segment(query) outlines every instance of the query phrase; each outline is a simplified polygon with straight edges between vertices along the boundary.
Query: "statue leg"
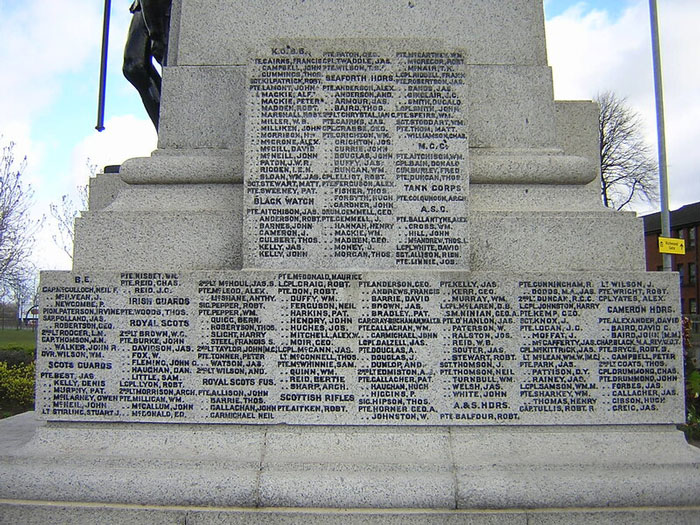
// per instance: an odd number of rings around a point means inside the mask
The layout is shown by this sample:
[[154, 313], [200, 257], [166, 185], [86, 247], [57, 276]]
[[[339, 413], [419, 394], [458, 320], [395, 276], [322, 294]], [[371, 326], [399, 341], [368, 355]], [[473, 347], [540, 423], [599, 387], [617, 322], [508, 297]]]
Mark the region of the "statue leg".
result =
[[155, 127], [158, 130], [161, 85], [161, 77], [153, 65], [150, 48], [151, 44], [141, 12], [136, 12], [133, 16], [129, 30], [124, 55], [123, 72], [126, 78], [139, 92], [145, 108]]
[[152, 53], [154, 57], [160, 64], [165, 65], [165, 59], [167, 52], [167, 47], [169, 32], [171, 0], [140, 0], [141, 8], [143, 16], [152, 45]]

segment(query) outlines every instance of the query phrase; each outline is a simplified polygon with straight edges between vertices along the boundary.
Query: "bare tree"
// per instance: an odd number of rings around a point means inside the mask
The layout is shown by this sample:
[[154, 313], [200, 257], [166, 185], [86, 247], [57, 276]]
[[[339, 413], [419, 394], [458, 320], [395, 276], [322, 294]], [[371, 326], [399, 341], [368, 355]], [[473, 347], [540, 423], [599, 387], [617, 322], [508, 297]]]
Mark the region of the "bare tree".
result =
[[33, 247], [34, 234], [38, 226], [38, 221], [33, 220], [30, 215], [30, 209], [33, 202], [33, 192], [30, 187], [23, 184], [22, 175], [26, 165], [26, 157], [19, 163], [15, 162], [13, 141], [2, 145], [2, 156], [0, 160], [0, 285], [4, 290], [8, 289], [19, 274], [24, 273], [29, 264], [29, 260]]
[[21, 328], [29, 309], [37, 303], [33, 302], [35, 293], [38, 288], [36, 268], [32, 265], [28, 265], [18, 269], [9, 276], [8, 281], [6, 285], [5, 296], [8, 301], [10, 300], [14, 303], [17, 314], [17, 327]]
[[599, 136], [601, 171], [601, 195], [605, 206], [619, 210], [635, 201], [643, 201], [653, 203], [658, 200], [658, 171], [657, 164], [641, 134], [641, 120], [638, 114], [628, 106], [625, 98], [620, 98], [610, 91], [596, 95], [594, 99], [600, 105], [599, 124]]
[[88, 194], [88, 185], [77, 186], [78, 200], [76, 204], [67, 193], [63, 195], [59, 204], [51, 204], [49, 207], [51, 215], [57, 223], [57, 233], [54, 233], [52, 237], [55, 244], [60, 248], [72, 259], [73, 255], [74, 231], [74, 222], [80, 211], [87, 208]]
[[[86, 210], [88, 206], [88, 185], [77, 185], [77, 202], [74, 202], [72, 198], [67, 194], [63, 195], [59, 204], [53, 203], [49, 206], [50, 213], [56, 223], [57, 231], [52, 237], [55, 244], [60, 248], [72, 259], [73, 255], [74, 233], [74, 223], [76, 218], [82, 210]], [[89, 177], [94, 177], [97, 172], [98, 167], [88, 158], [85, 162]]]

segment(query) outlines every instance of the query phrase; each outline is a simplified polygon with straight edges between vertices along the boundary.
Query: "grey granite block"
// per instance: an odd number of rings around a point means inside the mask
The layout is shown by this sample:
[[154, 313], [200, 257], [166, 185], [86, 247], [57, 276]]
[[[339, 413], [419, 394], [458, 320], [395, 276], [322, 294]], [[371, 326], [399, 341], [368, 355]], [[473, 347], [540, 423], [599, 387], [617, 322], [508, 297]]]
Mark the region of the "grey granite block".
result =
[[36, 428], [40, 424], [34, 411], [30, 411], [0, 420], [0, 432], [2, 435], [0, 442], [0, 454], [12, 454], [29, 441], [32, 437]]
[[119, 506], [99, 505], [93, 506], [20, 503], [0, 503], [0, 525], [26, 524], [37, 525], [92, 525], [98, 523], [146, 525], [305, 525], [364, 525], [368, 524], [389, 525], [530, 525], [549, 525], [565, 523], [575, 525], [599, 525], [612, 523], [623, 525], [655, 525], [659, 523], [670, 523], [681, 525], [695, 525], [698, 520], [698, 510], [688, 509], [630, 509], [531, 511], [483, 511], [479, 512], [451, 511], [430, 511], [420, 510], [408, 511], [348, 509], [333, 510], [329, 509], [202, 509], [193, 508], [187, 509], [150, 507], [134, 508]]
[[604, 211], [597, 192], [597, 188], [592, 188], [593, 183], [584, 186], [576, 185], [537, 184], [512, 184], [505, 187], [499, 184], [470, 184], [470, 203], [473, 212], [477, 213], [481, 211], [530, 212], [579, 212]]
[[[475, 148], [471, 148], [470, 152], [471, 156], [471, 165], [470, 178], [476, 184], [487, 184], [510, 185], [516, 184], [579, 185], [591, 183], [596, 175], [596, 165], [589, 159], [581, 156], [563, 155], [560, 151], [552, 150], [539, 151]], [[498, 122], [496, 126], [506, 125], [506, 123]], [[503, 190], [503, 185], [498, 187]]]
[[[437, 42], [406, 40], [395, 41], [339, 40], [298, 40], [274, 42], [250, 61], [246, 132], [244, 266], [254, 268], [325, 268], [404, 269], [423, 268], [468, 269], [469, 249], [467, 221], [468, 199], [467, 81], [464, 67], [465, 53]], [[357, 118], [368, 111], [372, 118]], [[294, 101], [303, 100], [296, 110]]]
[[34, 504], [25, 502], [10, 503], [0, 501], [0, 525], [94, 525], [99, 524], [122, 525], [188, 525], [186, 512], [179, 510], [150, 508], [146, 509], [139, 509], [104, 506], [87, 506], [63, 505], [59, 503], [49, 504]]
[[[427, 0], [376, 2], [372, 0], [356, 0], [351, 3], [328, 0], [296, 0], [281, 2], [270, 0], [249, 0], [233, 4], [220, 0], [183, 0], [178, 40], [177, 65], [216, 65], [245, 64], [246, 50], [254, 49], [274, 38], [443, 38], [448, 46], [469, 48], [472, 64], [546, 64], [542, 3], [529, 0], [510, 0], [508, 9], [500, 9], [480, 0], [446, 1]], [[508, 27], [508, 38], [493, 38]]]
[[[534, 212], [486, 211], [473, 212], [470, 217], [472, 250], [470, 267], [476, 271], [554, 271], [563, 269], [574, 272], [585, 272], [593, 269], [613, 271], [628, 270], [642, 270], [645, 263], [643, 237], [639, 221], [633, 212], [614, 213], [610, 211], [594, 212]], [[522, 191], [519, 196], [524, 202], [530, 199], [529, 193]]]
[[118, 174], [112, 173], [100, 173], [95, 177], [91, 177], [89, 181], [89, 200], [88, 205], [90, 210], [96, 210], [103, 209], [112, 203], [117, 197], [120, 191], [126, 186]]
[[621, 428], [554, 428], [512, 430], [489, 438], [492, 449], [480, 445], [479, 430], [453, 429], [455, 459], [458, 464], [458, 508], [480, 508], [529, 507], [532, 496], [537, 498], [539, 507], [563, 508], [578, 507], [652, 507], [657, 506], [682, 507], [693, 505], [697, 497], [695, 490], [685, 491], [677, 489], [685, 476], [694, 477], [699, 473], [696, 463], [700, 455], [672, 426], [661, 431], [653, 427], [637, 430], [632, 441]]
[[566, 513], [564, 517], [559, 513], [537, 513], [533, 512], [528, 514], [528, 525], [558, 525], [564, 521], [571, 525], [601, 525], [614, 523], [616, 525], [634, 525], [647, 524], [652, 525], [664, 523], [679, 525], [696, 525], [700, 520], [700, 508], [690, 509], [672, 509], [631, 509], [617, 510], [613, 509], [605, 510], [574, 511]]
[[[587, 102], [554, 102], [545, 51], [543, 5], [540, 0], [240, 0], [182, 0], [173, 3], [169, 64], [165, 69], [159, 147], [150, 157], [125, 161], [119, 176], [94, 180], [89, 210], [77, 221], [74, 272], [46, 272], [42, 278], [37, 393], [38, 424], [31, 413], [0, 423], [0, 523], [165, 523], [188, 524], [268, 523], [499, 524], [700, 522], [700, 455], [673, 426], [684, 418], [679, 296], [675, 275], [645, 273], [641, 227], [635, 216], [603, 210], [598, 200], [596, 106]], [[338, 208], [345, 212], [359, 156], [337, 156], [347, 164], [314, 163], [290, 147], [318, 145], [319, 151], [367, 154], [353, 136], [330, 137], [339, 130], [310, 127], [301, 108], [312, 105], [318, 119], [360, 118], [339, 133], [368, 132], [422, 161], [438, 161], [424, 152], [457, 145], [420, 139], [442, 133], [459, 140], [462, 165], [437, 165], [461, 184], [447, 189], [405, 182], [404, 195], [425, 202], [436, 197], [470, 205], [458, 210], [423, 206], [410, 221], [417, 230], [444, 217], [464, 225], [464, 264], [445, 272], [448, 263], [413, 270], [339, 255], [301, 265], [288, 254], [272, 271], [243, 254], [265, 242], [243, 218], [277, 202], [279, 214], [298, 203], [271, 194], [285, 182], [277, 169], [266, 172], [273, 184], [252, 185], [258, 125], [274, 135], [299, 124], [307, 143], [266, 144], [265, 168], [281, 165], [314, 181], [337, 179]], [[336, 104], [293, 87], [284, 103], [273, 92], [294, 77], [361, 92], [353, 59], [408, 43], [437, 55], [399, 55], [407, 67], [389, 80], [370, 77], [380, 60], [365, 65], [371, 95]], [[275, 44], [304, 41], [333, 47], [339, 60], [319, 74], [314, 62], [279, 59], [293, 48]], [[269, 115], [255, 119], [255, 97], [244, 112], [245, 97], [274, 70], [247, 66], [279, 64], [267, 89]], [[400, 172], [388, 148], [361, 168], [373, 176]], [[267, 222], [296, 240], [311, 221], [281, 227], [277, 214]], [[377, 238], [375, 218], [355, 227], [359, 241]], [[428, 177], [436, 165], [413, 163], [405, 174]], [[382, 194], [364, 178], [360, 190]], [[313, 216], [315, 202], [302, 201]]]
[[77, 269], [95, 268], [170, 269], [180, 268], [221, 269], [241, 268], [242, 202], [243, 188], [241, 184], [127, 184], [121, 186], [119, 192], [108, 206], [85, 212], [76, 221], [73, 265]]
[[395, 471], [385, 468], [367, 469], [357, 472], [346, 469], [336, 471], [322, 467], [313, 469], [263, 470], [260, 479], [260, 501], [263, 506], [280, 507], [299, 506], [337, 508], [452, 508], [454, 504], [454, 475], [450, 472], [422, 472], [417, 470]]
[[594, 164], [598, 164], [599, 151], [598, 122], [599, 109], [597, 104], [591, 101], [555, 101], [555, 122], [558, 141], [563, 150], [569, 154], [582, 156], [594, 160]]
[[[271, 439], [270, 462], [265, 460], [268, 442], [263, 431], [250, 430], [247, 446], [239, 428], [192, 427], [103, 425], [80, 436], [89, 425], [59, 425], [51, 435], [40, 433], [34, 441], [0, 458], [0, 500], [22, 499], [24, 505], [63, 501], [68, 506], [89, 502], [95, 506], [132, 505], [238, 507], [224, 511], [220, 516], [247, 512], [239, 507], [264, 507], [274, 514], [279, 507], [317, 508], [316, 513], [338, 513], [327, 509], [378, 508], [411, 509], [409, 516], [421, 508], [470, 511], [463, 514], [445, 513], [446, 520], [484, 519], [477, 511], [493, 508], [493, 520], [518, 515], [518, 509], [531, 508], [561, 516], [589, 507], [608, 512], [623, 508], [642, 516], [655, 507], [697, 512], [698, 484], [694, 482], [700, 475], [700, 451], [684, 443], [682, 435], [669, 427], [660, 431], [655, 425], [642, 429], [637, 443], [631, 441], [629, 431], [616, 427], [531, 429], [450, 429], [449, 446], [443, 458], [419, 455], [428, 446], [433, 430], [408, 428], [387, 432], [405, 435], [388, 445], [368, 431], [349, 433], [334, 446], [321, 438], [316, 445], [328, 451], [314, 451], [312, 445], [319, 435], [331, 435], [339, 429], [300, 427], [292, 432], [308, 438], [308, 445], [300, 447], [292, 439], [285, 461], [279, 461], [279, 447]], [[394, 454], [391, 449], [409, 445], [412, 433], [422, 434], [425, 445], [416, 449], [415, 457], [409, 457], [412, 449]], [[134, 432], [133, 438], [119, 436]]]
[[[680, 423], [683, 419], [683, 392], [678, 291], [674, 275], [642, 272], [568, 273], [426, 272], [405, 272], [143, 272], [95, 273], [46, 272], [42, 273], [37, 395], [37, 410], [47, 420], [212, 423], [379, 425], [508, 425]], [[399, 436], [378, 433], [389, 444]], [[331, 451], [337, 435], [322, 447]]]
[[77, 271], [100, 268], [111, 271], [127, 267], [139, 270], [155, 269], [172, 270], [185, 267], [205, 269], [241, 267], [240, 244], [236, 242], [236, 225], [241, 219], [237, 213], [197, 212], [134, 212], [127, 214], [105, 212], [93, 215], [87, 214], [76, 220], [76, 237], [82, 241], [74, 248], [74, 267]]
[[306, 462], [321, 464], [341, 464], [350, 466], [359, 464], [408, 465], [418, 468], [422, 465], [428, 465], [440, 468], [450, 465], [450, 436], [446, 429], [441, 427], [412, 428], [410, 433], [394, 427], [384, 427], [370, 428], [354, 426], [350, 427], [315, 427], [311, 426], [297, 427], [270, 427], [266, 439], [266, 452], [264, 462], [265, 467], [277, 468], [296, 464], [299, 457], [304, 457]]
[[556, 143], [555, 134], [555, 118], [551, 76], [551, 71], [549, 67], [480, 65], [468, 67], [470, 99], [469, 124], [470, 146], [474, 148], [544, 148], [551, 147]]
[[128, 159], [122, 166], [119, 176], [123, 182], [136, 185], [160, 184], [158, 185], [242, 183], [243, 179], [243, 150], [238, 147], [233, 149], [178, 149], [158, 150], [154, 151], [151, 157], [143, 157]]
[[472, 513], [416, 510], [412, 511], [352, 510], [342, 510], [296, 511], [281, 509], [279, 510], [262, 510], [258, 512], [246, 512], [238, 514], [223, 512], [194, 513], [191, 517], [192, 525], [237, 525], [241, 524], [270, 525], [293, 525], [297, 524], [320, 525], [364, 525], [368, 524], [389, 525], [420, 525], [424, 524], [439, 525], [527, 525], [527, 515], [522, 512], [488, 513]]
[[239, 149], [243, 139], [243, 129], [245, 106], [244, 89], [245, 67], [200, 65], [184, 67], [166, 67], [164, 71], [158, 146], [161, 149], [196, 149], [200, 148], [221, 149]]

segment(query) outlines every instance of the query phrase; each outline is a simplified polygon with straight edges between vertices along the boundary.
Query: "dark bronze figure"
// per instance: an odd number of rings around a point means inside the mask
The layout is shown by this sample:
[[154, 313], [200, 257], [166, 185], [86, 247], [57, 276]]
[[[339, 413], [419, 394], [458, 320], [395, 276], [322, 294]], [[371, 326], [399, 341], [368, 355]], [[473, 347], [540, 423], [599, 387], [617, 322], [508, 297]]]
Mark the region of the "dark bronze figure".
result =
[[171, 0], [135, 0], [130, 8], [133, 16], [129, 29], [124, 55], [123, 73], [132, 85], [138, 90], [146, 110], [154, 125], [158, 129], [161, 92], [161, 77], [153, 63], [153, 58], [163, 67], [167, 62], [167, 51]]

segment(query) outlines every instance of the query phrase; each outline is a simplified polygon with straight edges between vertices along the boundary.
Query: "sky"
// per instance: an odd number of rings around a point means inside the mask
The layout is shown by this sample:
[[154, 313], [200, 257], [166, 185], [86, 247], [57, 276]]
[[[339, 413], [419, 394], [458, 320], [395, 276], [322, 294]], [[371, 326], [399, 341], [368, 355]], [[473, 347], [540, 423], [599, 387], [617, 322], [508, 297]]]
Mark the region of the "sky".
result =
[[[15, 142], [15, 157], [28, 156], [23, 178], [32, 187], [35, 197], [34, 215], [37, 220], [44, 218], [36, 243], [34, 262], [40, 269], [70, 269], [70, 260], [51, 240], [57, 231], [49, 211], [50, 204], [60, 202], [63, 194], [78, 202], [77, 188], [89, 181], [88, 163], [100, 166], [119, 163], [128, 158], [149, 155], [156, 146], [156, 134], [133, 87], [121, 75], [122, 52], [130, 15], [128, 10], [131, 0], [112, 1], [105, 120], [105, 132], [95, 131], [103, 8], [104, 2], [93, 0], [0, 0], [0, 69], [3, 73], [0, 83], [0, 143]], [[606, 90], [626, 98], [630, 106], [642, 116], [645, 138], [656, 152], [656, 127], [648, 0], [544, 0], [548, 57], [553, 70], [555, 99], [564, 100], [587, 100]], [[700, 11], [699, 0], [658, 0], [663, 74], [670, 205], [672, 209], [700, 200]], [[647, 206], [639, 206], [638, 212], [654, 211]]]

